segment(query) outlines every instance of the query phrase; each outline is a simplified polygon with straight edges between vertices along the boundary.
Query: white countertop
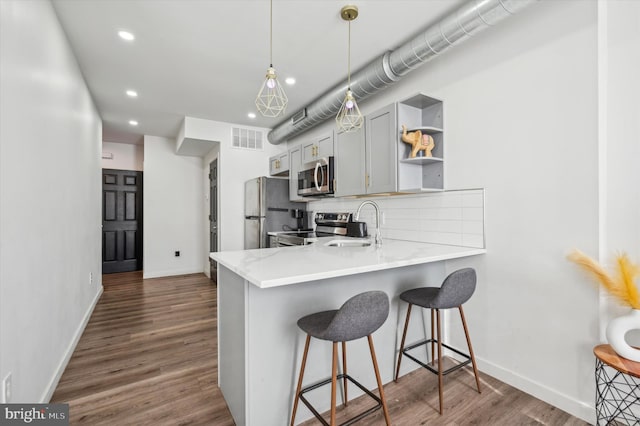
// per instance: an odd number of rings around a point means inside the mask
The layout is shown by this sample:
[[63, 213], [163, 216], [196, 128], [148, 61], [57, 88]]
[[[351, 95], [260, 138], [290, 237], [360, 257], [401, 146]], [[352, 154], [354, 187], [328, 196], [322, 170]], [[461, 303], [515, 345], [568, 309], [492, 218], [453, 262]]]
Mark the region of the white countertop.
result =
[[379, 248], [374, 245], [367, 247], [327, 247], [326, 243], [337, 238], [330, 237], [321, 239], [312, 245], [234, 251], [212, 252], [210, 257], [258, 287], [267, 288], [387, 269], [457, 258], [486, 253], [486, 249], [424, 243], [386, 239]]

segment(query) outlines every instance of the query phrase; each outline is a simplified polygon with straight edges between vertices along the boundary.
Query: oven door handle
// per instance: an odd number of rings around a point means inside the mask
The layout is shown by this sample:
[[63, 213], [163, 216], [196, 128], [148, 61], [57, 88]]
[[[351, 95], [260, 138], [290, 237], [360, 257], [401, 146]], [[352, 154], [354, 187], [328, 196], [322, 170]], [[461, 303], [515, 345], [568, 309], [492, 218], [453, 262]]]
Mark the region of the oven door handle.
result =
[[[320, 192], [321, 190], [321, 188], [318, 182], [318, 172], [321, 166], [320, 161], [316, 162], [314, 173], [314, 183], [317, 191]], [[321, 171], [323, 175], [325, 173]], [[323, 182], [324, 180], [324, 176], [323, 177]]]
[[279, 247], [286, 247], [295, 246], [296, 244], [283, 241], [279, 239], [278, 239], [276, 243], [276, 246]]

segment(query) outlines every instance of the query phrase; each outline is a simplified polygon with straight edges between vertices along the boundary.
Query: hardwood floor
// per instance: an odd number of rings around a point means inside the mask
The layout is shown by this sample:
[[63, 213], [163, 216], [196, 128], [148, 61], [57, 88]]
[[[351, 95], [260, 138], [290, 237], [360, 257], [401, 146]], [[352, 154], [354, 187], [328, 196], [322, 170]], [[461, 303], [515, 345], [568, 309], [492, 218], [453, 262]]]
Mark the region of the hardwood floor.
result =
[[[589, 424], [567, 413], [491, 377], [481, 373], [481, 395], [477, 392], [472, 367], [465, 367], [461, 370], [444, 377], [444, 415], [439, 415], [438, 384], [438, 376], [421, 368], [399, 379], [398, 383], [392, 382], [384, 386], [389, 412], [393, 425], [399, 426], [438, 425], [473, 425], [510, 426], [531, 425], [570, 426], [587, 425]], [[346, 408], [341, 405], [337, 407], [337, 423], [343, 422], [375, 404], [371, 399], [362, 397], [350, 402]], [[378, 410], [375, 414], [365, 418], [360, 424], [375, 426], [385, 425], [382, 410]], [[308, 426], [321, 424], [313, 419], [302, 424]], [[338, 403], [342, 402], [338, 393]], [[325, 419], [329, 418], [325, 412]]]
[[103, 425], [184, 425], [188, 424], [233, 425], [233, 420], [215, 382], [217, 378], [216, 288], [207, 277], [201, 274], [143, 280], [141, 272], [103, 275], [104, 292], [54, 393], [52, 402], [66, 402], [70, 404], [70, 419], [72, 424]]
[[[201, 274], [143, 280], [140, 272], [104, 275], [103, 280], [104, 292], [50, 402], [69, 402], [71, 424], [102, 425], [234, 425], [233, 420], [216, 384], [217, 370], [216, 297], [215, 285]], [[437, 376], [421, 369], [384, 386], [393, 424], [401, 426], [434, 425], [587, 425], [568, 414], [488, 376], [481, 374], [483, 394], [476, 393], [472, 370], [466, 368], [444, 378], [445, 414], [441, 416], [437, 413], [438, 401]], [[371, 401], [361, 397], [338, 409], [338, 421], [344, 420]], [[381, 411], [357, 423], [364, 425], [384, 425]], [[305, 425], [320, 424], [314, 420], [309, 420]]]

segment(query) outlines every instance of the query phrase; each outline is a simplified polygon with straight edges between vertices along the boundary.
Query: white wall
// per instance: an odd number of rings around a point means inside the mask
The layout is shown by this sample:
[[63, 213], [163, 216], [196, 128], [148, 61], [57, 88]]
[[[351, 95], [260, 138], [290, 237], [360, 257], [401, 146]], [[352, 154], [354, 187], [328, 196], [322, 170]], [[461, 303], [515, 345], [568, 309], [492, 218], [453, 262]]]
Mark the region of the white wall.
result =
[[102, 168], [110, 169], [143, 171], [144, 150], [144, 146], [140, 145], [102, 141], [102, 153], [104, 154], [108, 153], [113, 155], [113, 158], [109, 159], [102, 158]]
[[[143, 241], [143, 274], [145, 278], [202, 272], [203, 247], [202, 242], [204, 231], [201, 218], [202, 212], [201, 206], [203, 189], [201, 158], [179, 156], [175, 154], [175, 141], [165, 138], [145, 135], [144, 140], [143, 225], [144, 230]], [[180, 257], [174, 257], [174, 251], [180, 251]]]
[[640, 2], [633, 0], [611, 1], [601, 2], [601, 7], [606, 8], [607, 21], [605, 30], [607, 35], [606, 70], [603, 83], [606, 88], [606, 97], [602, 103], [606, 117], [606, 137], [603, 141], [606, 151], [606, 162], [603, 166], [606, 177], [606, 252], [611, 253], [617, 250], [626, 250], [632, 258], [640, 261], [640, 193], [638, 186], [640, 179], [640, 115], [640, 78]]
[[[600, 162], [601, 178], [600, 187], [603, 194], [601, 225], [602, 238], [599, 253], [595, 253], [604, 264], [611, 265], [614, 254], [622, 251], [627, 252], [633, 261], [640, 264], [640, 190], [638, 186], [640, 179], [640, 168], [638, 164], [640, 157], [640, 88], [640, 2], [628, 0], [615, 2], [605, 1], [599, 2], [601, 53], [599, 57], [601, 94], [600, 107], [600, 147], [603, 155]], [[603, 314], [601, 320], [602, 333], [611, 317], [626, 313], [629, 308], [622, 308], [603, 292], [601, 301]], [[636, 333], [635, 342], [640, 342], [640, 334]]]
[[[263, 150], [246, 150], [233, 148], [231, 138], [233, 124], [189, 117], [185, 117], [177, 141], [145, 135], [144, 147], [144, 278], [199, 272], [209, 275], [209, 177], [209, 163], [218, 157], [219, 237], [218, 243], [220, 251], [244, 249], [244, 182], [255, 177], [268, 175], [269, 170], [268, 157], [284, 150], [285, 146], [273, 146], [265, 142]], [[210, 151], [202, 157], [181, 156], [176, 154], [176, 149], [184, 138], [214, 142]], [[181, 250], [181, 258], [173, 257], [176, 250]]]
[[[364, 114], [419, 92], [444, 100], [445, 158], [445, 185], [447, 189], [486, 187], [486, 238], [488, 253], [484, 256], [449, 262], [448, 271], [469, 265], [479, 270], [478, 289], [466, 309], [475, 352], [482, 370], [585, 419], [593, 420], [594, 384], [592, 347], [598, 342], [598, 296], [596, 290], [564, 256], [575, 246], [591, 254], [598, 253], [598, 153], [597, 2], [555, 1], [538, 3], [461, 45], [409, 75], [406, 79], [360, 106]], [[327, 130], [335, 124], [329, 122], [289, 143], [295, 143]], [[455, 345], [465, 348], [453, 314], [452, 332]]]
[[[481, 359], [480, 368], [584, 419], [593, 420], [594, 385], [592, 348], [598, 341], [598, 292], [564, 256], [574, 247], [596, 255], [598, 246], [598, 126], [597, 103], [597, 11], [595, 2], [540, 2], [513, 24], [509, 34], [492, 33], [485, 46], [452, 63], [449, 70], [468, 67], [474, 74], [442, 87], [443, 98], [456, 106], [444, 112], [459, 124], [453, 127], [453, 144], [447, 145], [447, 186], [482, 186], [486, 188], [488, 255], [475, 263], [481, 272], [478, 290], [468, 309], [477, 356]], [[523, 48], [479, 69], [472, 62], [491, 52], [507, 52], [517, 46]], [[449, 269], [460, 267], [462, 262], [451, 262]], [[463, 338], [458, 334], [457, 343], [462, 344]]]
[[2, 0], [0, 4], [0, 139], [0, 358], [0, 378], [12, 372], [13, 392], [12, 402], [48, 402], [101, 291], [101, 173], [100, 169], [101, 121], [65, 36], [49, 2]]
[[[264, 150], [245, 150], [232, 147], [231, 137], [233, 124], [208, 120], [186, 117], [179, 137], [215, 141], [220, 144], [201, 159], [202, 174], [205, 182], [200, 200], [205, 220], [209, 215], [208, 186], [208, 180], [209, 164], [216, 156], [219, 160], [219, 176], [218, 180], [219, 200], [219, 250], [238, 250], [244, 248], [244, 183], [251, 178], [268, 175], [269, 169], [268, 158], [277, 153], [286, 150], [286, 146], [274, 146], [264, 141]], [[205, 223], [203, 246], [208, 251], [208, 223]], [[208, 254], [204, 254], [203, 259], [205, 273], [209, 270]], [[266, 137], [266, 129], [253, 128], [265, 131]]]

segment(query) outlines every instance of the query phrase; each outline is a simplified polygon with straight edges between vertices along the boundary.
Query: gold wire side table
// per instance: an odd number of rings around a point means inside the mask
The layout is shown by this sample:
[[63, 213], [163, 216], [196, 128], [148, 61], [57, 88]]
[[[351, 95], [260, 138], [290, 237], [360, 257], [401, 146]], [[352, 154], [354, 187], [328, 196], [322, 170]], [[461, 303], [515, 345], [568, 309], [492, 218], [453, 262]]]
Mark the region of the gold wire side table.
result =
[[607, 343], [594, 347], [594, 353], [596, 360], [595, 372], [596, 384], [596, 425], [640, 425], [640, 363], [620, 357]]

